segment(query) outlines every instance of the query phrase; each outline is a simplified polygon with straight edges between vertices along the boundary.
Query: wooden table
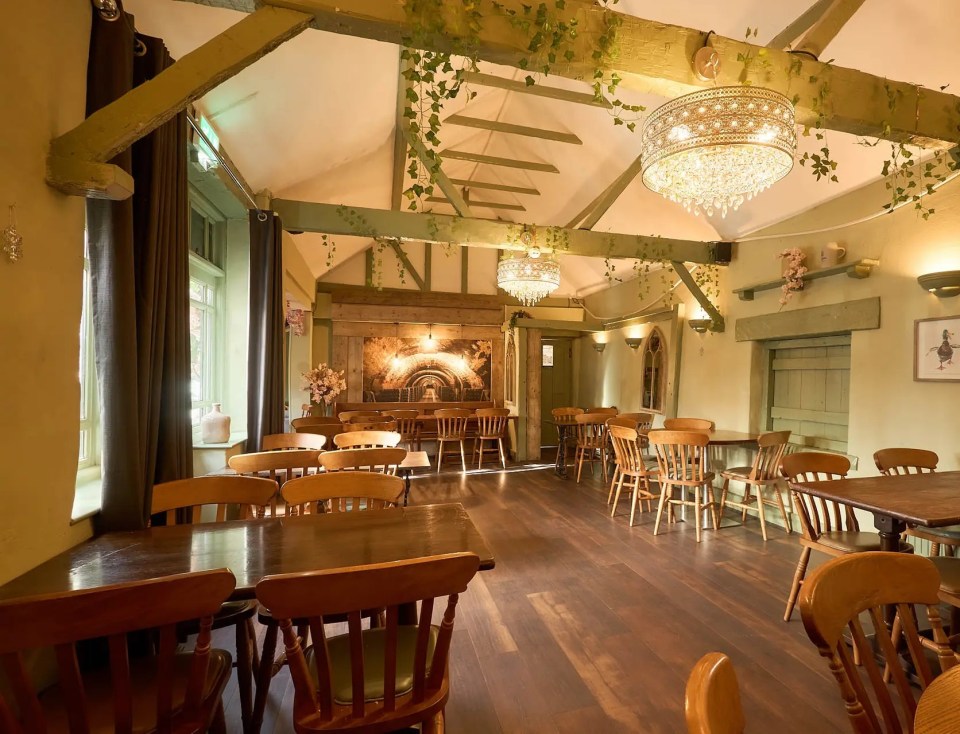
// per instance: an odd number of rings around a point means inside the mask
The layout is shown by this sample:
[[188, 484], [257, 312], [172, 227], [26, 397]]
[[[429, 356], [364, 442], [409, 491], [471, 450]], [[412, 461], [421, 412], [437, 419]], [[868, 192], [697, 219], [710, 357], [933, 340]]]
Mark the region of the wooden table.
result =
[[914, 734], [941, 734], [960, 731], [960, 666], [956, 666], [936, 677], [920, 697], [914, 720]]
[[418, 468], [427, 468], [432, 466], [426, 451], [408, 451], [404, 460], [398, 465], [397, 470], [398, 475], [402, 477], [404, 481], [403, 507], [408, 507], [408, 499], [411, 487], [410, 479], [413, 469]]
[[710, 438], [709, 445], [714, 446], [727, 446], [755, 444], [760, 433], [752, 432], [742, 432], [726, 430], [715, 430], [708, 432]]
[[554, 421], [549, 421], [549, 423], [557, 428], [558, 436], [558, 445], [555, 463], [555, 473], [559, 478], [566, 479], [568, 478], [566, 467], [566, 444], [569, 438], [570, 428], [575, 430], [577, 423], [574, 421]]
[[871, 512], [880, 535], [882, 550], [896, 552], [899, 548], [900, 537], [907, 525], [927, 527], [941, 527], [960, 523], [960, 471], [934, 473], [856, 478], [830, 481], [789, 483], [791, 488], [828, 500], [836, 501], [853, 507]]
[[0, 600], [35, 595], [86, 589], [187, 572], [229, 568], [237, 578], [233, 599], [253, 599], [257, 582], [267, 575], [332, 569], [466, 551], [479, 555], [481, 571], [494, 568], [494, 558], [464, 509], [459, 503], [414, 506], [405, 508], [150, 528], [134, 532], [108, 533], [74, 547], [0, 587]]

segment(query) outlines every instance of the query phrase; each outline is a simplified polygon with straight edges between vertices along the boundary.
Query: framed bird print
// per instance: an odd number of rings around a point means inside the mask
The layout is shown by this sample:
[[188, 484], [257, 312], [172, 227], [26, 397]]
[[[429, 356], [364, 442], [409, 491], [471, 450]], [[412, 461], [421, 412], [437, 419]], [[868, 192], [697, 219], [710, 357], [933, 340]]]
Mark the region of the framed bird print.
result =
[[914, 381], [960, 382], [960, 316], [923, 319], [915, 321], [915, 338]]

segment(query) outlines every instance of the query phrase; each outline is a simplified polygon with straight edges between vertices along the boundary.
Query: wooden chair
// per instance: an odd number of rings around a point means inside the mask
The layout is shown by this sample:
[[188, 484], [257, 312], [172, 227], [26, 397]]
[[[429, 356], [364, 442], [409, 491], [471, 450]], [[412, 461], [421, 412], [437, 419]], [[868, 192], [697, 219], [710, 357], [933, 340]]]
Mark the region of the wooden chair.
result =
[[401, 435], [395, 431], [354, 431], [340, 434], [334, 437], [334, 442], [338, 449], [362, 448], [397, 447], [401, 439]]
[[[164, 513], [167, 526], [187, 523], [196, 524], [202, 521], [201, 513], [204, 506], [215, 506], [214, 522], [225, 522], [230, 508], [236, 508], [236, 519], [243, 520], [253, 517], [263, 517], [267, 506], [274, 502], [278, 489], [277, 482], [268, 478], [221, 475], [178, 480], [154, 485], [151, 502], [151, 516]], [[245, 731], [249, 731], [253, 702], [253, 671], [259, 664], [253, 618], [257, 611], [257, 602], [240, 600], [225, 603], [213, 619], [212, 629], [235, 627], [237, 657], [236, 666], [242, 719]], [[200, 632], [194, 620], [178, 628], [182, 638]]]
[[381, 416], [381, 412], [377, 410], [353, 410], [349, 411], [344, 411], [338, 414], [337, 417], [341, 423], [348, 423], [357, 418], [364, 419], [379, 419]]
[[715, 427], [714, 422], [706, 419], [694, 418], [681, 418], [666, 418], [664, 421], [663, 429], [673, 431], [713, 431]]
[[593, 407], [585, 410], [585, 414], [597, 414], [609, 416], [616, 416], [620, 413], [616, 407]]
[[342, 424], [343, 433], [377, 431], [396, 432], [398, 423], [394, 420], [383, 420], [369, 421], [365, 419], [359, 419], [355, 421]]
[[696, 663], [687, 680], [685, 695], [685, 715], [688, 734], [742, 734], [746, 726], [736, 674], [730, 659], [722, 653], [713, 652], [705, 655]]
[[301, 417], [310, 417], [312, 409], [312, 403], [303, 403], [301, 406]]
[[[616, 446], [612, 441], [610, 432], [610, 428], [615, 425], [630, 428], [636, 430], [638, 425], [637, 421], [631, 418], [620, 415], [609, 418], [606, 422], [608, 440], [610, 441], [610, 450], [609, 455], [613, 455], [613, 471], [611, 475], [611, 482], [607, 500], [608, 505], [612, 502], [613, 496], [619, 477], [619, 469], [620, 459], [616, 452], [617, 450]], [[645, 436], [640, 438], [645, 441]]]
[[[907, 448], [889, 448], [880, 450], [874, 453], [874, 461], [879, 471], [885, 475], [897, 475], [931, 473], [936, 471], [939, 460], [937, 453], [928, 450]], [[955, 525], [935, 528], [910, 527], [904, 535], [917, 537], [930, 542], [930, 556], [940, 555], [941, 546], [946, 546], [952, 555], [960, 545], [960, 526]]]
[[[853, 554], [831, 560], [813, 572], [801, 590], [799, 604], [804, 627], [809, 638], [827, 661], [838, 686], [853, 731], [864, 734], [912, 731], [917, 700], [900, 657], [908, 656], [923, 690], [934, 680], [917, 628], [917, 608], [922, 607], [929, 622], [940, 668], [946, 670], [955, 664], [956, 659], [943, 630], [938, 605], [939, 576], [932, 562], [926, 558], [898, 553], [873, 552]], [[901, 623], [905, 642], [898, 650], [887, 625], [887, 610], [895, 606], [897, 619]], [[892, 676], [894, 686], [884, 683], [882, 670], [874, 656], [880, 654]], [[874, 634], [872, 645], [867, 635], [871, 627]], [[852, 639], [853, 653], [847, 638]]]
[[[448, 661], [457, 600], [479, 568], [479, 557], [468, 552], [336, 570], [266, 577], [257, 584], [257, 598], [273, 610], [280, 623], [295, 691], [293, 708], [294, 728], [299, 732], [353, 732], [361, 734], [392, 731], [420, 723], [424, 734], [437, 734], [444, 730], [443, 710], [449, 695]], [[361, 610], [386, 606], [386, 627], [361, 630]], [[323, 617], [336, 614], [348, 614], [348, 633], [327, 639]], [[291, 620], [308, 617], [314, 645], [305, 652]], [[417, 624], [401, 624], [401, 612], [420, 600], [420, 616]], [[440, 626], [431, 625], [436, 597], [448, 596]]]
[[291, 422], [291, 426], [295, 431], [300, 432], [300, 427], [305, 427], [325, 425], [340, 425], [340, 421], [337, 417], [331, 416], [310, 416], [293, 419]]
[[557, 424], [558, 440], [558, 451], [565, 447], [560, 447], [560, 443], [569, 443], [571, 437], [575, 443], [576, 435], [576, 416], [584, 414], [584, 409], [577, 407], [563, 407], [550, 410], [553, 421]]
[[437, 420], [437, 442], [438, 446], [437, 461], [437, 472], [439, 473], [442, 464], [444, 453], [444, 444], [457, 443], [459, 446], [463, 471], [466, 472], [465, 447], [466, 431], [468, 419], [472, 414], [470, 410], [464, 409], [437, 409], [434, 414]]
[[[796, 490], [791, 490], [794, 506], [801, 524], [802, 536], [799, 540], [801, 551], [784, 614], [784, 621], [790, 620], [805, 575], [811, 551], [816, 550], [834, 557], [857, 552], [880, 550], [880, 539], [877, 533], [861, 532], [853, 509], [841, 503], [820, 499]], [[797, 452], [782, 457], [780, 472], [787, 480], [793, 482], [843, 480], [850, 468], [850, 461], [842, 455], [811, 452]], [[901, 543], [901, 551], [912, 551], [912, 547], [905, 543]]]
[[[664, 510], [668, 507], [672, 518], [674, 506], [692, 506], [695, 510], [696, 535], [697, 543], [701, 542], [702, 512], [710, 510], [714, 530], [718, 528], [718, 506], [713, 485], [714, 473], [707, 471], [707, 451], [709, 436], [703, 431], [686, 431], [656, 430], [648, 432], [648, 440], [656, 452], [658, 464], [658, 481], [661, 486], [654, 536], [658, 534]], [[685, 494], [688, 488], [693, 491], [693, 500], [687, 500]], [[676, 488], [680, 491], [680, 498], [674, 498], [673, 493]]]
[[393, 410], [389, 411], [385, 411], [383, 415], [388, 416], [397, 422], [396, 430], [401, 436], [400, 443], [406, 444], [408, 451], [420, 450], [421, 443], [420, 436], [420, 430], [419, 411], [415, 410]]
[[[319, 470], [318, 458], [323, 452], [312, 449], [294, 449], [282, 451], [263, 451], [254, 453], [238, 454], [228, 459], [228, 465], [240, 475], [260, 476], [266, 474], [282, 488], [283, 484], [296, 476], [296, 474], [305, 475], [311, 472], [315, 473]], [[277, 516], [277, 501], [276, 496], [271, 502], [270, 512], [272, 516]]]
[[[0, 730], [6, 733], [45, 734], [49, 732], [226, 732], [221, 697], [231, 672], [231, 654], [211, 647], [211, 620], [235, 589], [235, 579], [227, 569], [164, 577], [79, 591], [0, 601], [0, 651], [9, 687], [0, 691]], [[58, 682], [41, 693], [36, 692], [25, 663], [26, 652], [54, 647]], [[81, 673], [75, 643], [97, 637], [107, 637], [110, 664], [102, 669]], [[132, 660], [128, 658], [127, 634], [143, 630], [159, 630], [159, 643], [156, 655]], [[177, 624], [199, 619], [199, 634], [193, 651], [177, 652]]]
[[350, 470], [361, 470], [391, 474], [395, 474], [398, 466], [406, 458], [407, 450], [397, 447], [387, 448], [368, 448], [346, 449], [324, 453], [320, 457], [320, 463], [326, 472], [331, 472]]
[[293, 515], [321, 512], [341, 512], [397, 507], [402, 500], [404, 485], [402, 478], [378, 473], [345, 471], [319, 474], [292, 480], [285, 485], [282, 494]]
[[654, 417], [653, 413], [645, 412], [636, 412], [634, 413], [622, 413], [618, 414], [618, 418], [624, 418], [631, 419], [637, 422], [639, 430], [648, 430], [652, 428]]
[[577, 468], [577, 484], [581, 480], [583, 464], [590, 463], [592, 473], [595, 461], [599, 460], [601, 468], [601, 475], [605, 483], [607, 478], [607, 464], [608, 441], [606, 434], [606, 421], [609, 417], [608, 413], [584, 413], [573, 417], [576, 423], [576, 446], [575, 461]]
[[482, 463], [485, 441], [495, 442], [500, 459], [502, 468], [506, 469], [506, 457], [503, 438], [507, 425], [510, 410], [503, 408], [476, 409], [477, 425], [477, 432], [475, 439], [473, 456], [479, 455], [478, 462], [478, 469], [482, 468]]
[[304, 433], [282, 433], [264, 435], [261, 442], [262, 451], [269, 451], [295, 449], [305, 449], [322, 450], [327, 442], [326, 436], [320, 434]]
[[[782, 479], [779, 475], [780, 463], [791, 434], [790, 430], [764, 433], [757, 437], [758, 451], [751, 467], [736, 467], [720, 472], [723, 483], [718, 516], [722, 519], [726, 505], [741, 509], [741, 523], [745, 523], [748, 510], [756, 509], [759, 518], [763, 540], [767, 541], [767, 536], [764, 505], [777, 507], [788, 533], [792, 533], [792, 525], [784, 505], [780, 490]], [[727, 499], [730, 480], [741, 482], [745, 484], [744, 496], [739, 503]], [[772, 492], [773, 498], [765, 497], [764, 491]], [[756, 497], [752, 494], [755, 487]]]
[[648, 510], [652, 509], [652, 500], [658, 497], [651, 490], [650, 479], [657, 473], [647, 469], [641, 449], [638, 432], [633, 428], [617, 425], [610, 425], [608, 429], [617, 461], [616, 472], [618, 479], [611, 515], [615, 515], [622, 489], [626, 479], [628, 489], [633, 489], [629, 524], [633, 527], [636, 507], [644, 500], [648, 501]]

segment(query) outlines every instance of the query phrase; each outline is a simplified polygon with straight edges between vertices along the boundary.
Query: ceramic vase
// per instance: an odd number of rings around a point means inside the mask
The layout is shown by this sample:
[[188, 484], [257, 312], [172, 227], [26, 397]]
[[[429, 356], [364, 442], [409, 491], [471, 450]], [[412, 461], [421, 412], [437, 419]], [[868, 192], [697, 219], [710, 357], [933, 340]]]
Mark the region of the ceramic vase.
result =
[[221, 404], [215, 402], [212, 406], [211, 411], [201, 418], [201, 439], [204, 444], [210, 444], [225, 443], [229, 440], [230, 434], [230, 427], [231, 421], [230, 417], [221, 413]]

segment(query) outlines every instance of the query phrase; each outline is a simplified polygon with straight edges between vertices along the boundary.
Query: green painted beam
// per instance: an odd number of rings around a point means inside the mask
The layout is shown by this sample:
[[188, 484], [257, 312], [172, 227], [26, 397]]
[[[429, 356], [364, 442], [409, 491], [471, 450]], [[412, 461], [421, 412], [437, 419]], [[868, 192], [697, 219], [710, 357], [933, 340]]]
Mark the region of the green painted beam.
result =
[[450, 179], [454, 184], [471, 188], [488, 189], [526, 195], [531, 195], [540, 196], [540, 190], [530, 187], [516, 186], [490, 182], [477, 181], [465, 179]]
[[723, 332], [725, 328], [725, 322], [723, 317], [718, 310], [705, 294], [697, 283], [694, 277], [682, 262], [673, 261], [671, 264], [678, 276], [706, 313], [710, 316], [711, 322], [709, 329], [714, 332], [719, 333]]
[[463, 151], [451, 150], [446, 150], [439, 153], [441, 159], [460, 160], [482, 164], [558, 174], [559, 170], [551, 164], [491, 156]]
[[425, 285], [424, 280], [420, 275], [411, 262], [407, 254], [398, 240], [391, 240], [390, 245], [395, 254], [402, 264], [405, 270], [414, 281], [421, 291], [425, 290]]
[[567, 90], [538, 83], [532, 84], [527, 84], [526, 80], [514, 80], [488, 74], [476, 72], [464, 72], [463, 81], [468, 85], [473, 84], [502, 89], [507, 91], [548, 98], [560, 101], [598, 107], [608, 109], [612, 107], [610, 102], [602, 98], [597, 98], [594, 94]]
[[445, 119], [443, 123], [502, 133], [511, 134], [569, 144], [582, 145], [582, 140], [575, 134], [565, 132], [478, 118], [460, 114], [453, 114]]
[[[527, 211], [523, 205], [517, 204], [478, 201], [470, 199], [470, 205], [474, 207], [513, 211]], [[448, 198], [432, 196], [425, 200], [432, 203], [450, 204], [457, 208]]]

